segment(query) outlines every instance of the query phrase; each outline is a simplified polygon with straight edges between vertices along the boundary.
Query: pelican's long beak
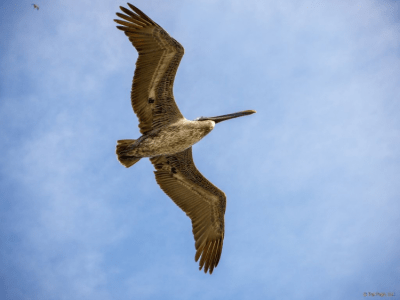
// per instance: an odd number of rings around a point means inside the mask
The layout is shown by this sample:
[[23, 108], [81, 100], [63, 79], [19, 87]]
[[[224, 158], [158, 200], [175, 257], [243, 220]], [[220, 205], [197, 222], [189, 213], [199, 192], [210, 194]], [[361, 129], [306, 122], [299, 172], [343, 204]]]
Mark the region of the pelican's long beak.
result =
[[250, 115], [257, 112], [254, 110], [245, 110], [247, 111], [242, 111], [235, 113], [224, 115], [213, 117], [203, 117], [200, 119], [205, 120], [212, 120], [216, 123], [217, 123], [234, 118], [240, 117], [243, 116]]

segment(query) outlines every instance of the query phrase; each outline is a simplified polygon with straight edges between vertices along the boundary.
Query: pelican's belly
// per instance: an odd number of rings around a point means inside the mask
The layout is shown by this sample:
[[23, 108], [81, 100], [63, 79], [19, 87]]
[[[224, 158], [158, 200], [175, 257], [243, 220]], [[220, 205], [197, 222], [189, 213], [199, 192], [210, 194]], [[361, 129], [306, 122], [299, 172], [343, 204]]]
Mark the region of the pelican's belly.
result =
[[171, 155], [183, 151], [199, 141], [213, 129], [215, 125], [214, 121], [192, 121], [184, 120], [172, 124], [162, 129], [156, 133], [150, 134], [140, 142], [140, 144], [134, 149], [135, 155], [139, 155], [143, 157], [149, 157], [161, 155]]

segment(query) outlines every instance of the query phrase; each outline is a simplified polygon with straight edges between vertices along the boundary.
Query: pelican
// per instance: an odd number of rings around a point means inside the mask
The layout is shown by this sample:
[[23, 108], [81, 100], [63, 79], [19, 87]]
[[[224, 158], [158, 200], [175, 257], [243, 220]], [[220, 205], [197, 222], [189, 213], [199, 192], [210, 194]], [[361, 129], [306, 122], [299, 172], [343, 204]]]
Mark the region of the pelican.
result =
[[39, 10], [39, 6], [35, 4], [31, 4], [35, 7], [32, 8]]
[[192, 145], [198, 142], [212, 130], [217, 123], [234, 118], [254, 114], [255, 110], [248, 110], [230, 114], [213, 117], [200, 117], [192, 121], [186, 119], [181, 113], [174, 99], [173, 92], [173, 84], [177, 69], [184, 53], [184, 48], [161, 27], [136, 7], [128, 3], [130, 10], [121, 6], [119, 7], [124, 14], [117, 12], [116, 15], [121, 18], [113, 21], [123, 26], [116, 26], [125, 33], [139, 54], [136, 64], [131, 93], [131, 104], [139, 120], [139, 126], [142, 136], [137, 139], [117, 140], [116, 152], [119, 162], [128, 169], [142, 158], [148, 157], [155, 168], [155, 178], [160, 187], [187, 215], [191, 219], [196, 251], [195, 258], [196, 263], [201, 256], [199, 264], [199, 271], [204, 267], [204, 272], [212, 274], [214, 268], [218, 265], [222, 251], [224, 235], [224, 217], [226, 205], [226, 197], [224, 193], [209, 181], [197, 170], [192, 157]]

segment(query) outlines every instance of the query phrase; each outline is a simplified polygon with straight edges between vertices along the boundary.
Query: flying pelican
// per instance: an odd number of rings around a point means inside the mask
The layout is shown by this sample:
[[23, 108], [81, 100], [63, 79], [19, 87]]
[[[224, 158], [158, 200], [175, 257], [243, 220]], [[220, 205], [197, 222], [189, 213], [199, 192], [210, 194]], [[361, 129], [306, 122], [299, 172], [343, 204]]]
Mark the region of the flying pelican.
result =
[[35, 7], [32, 8], [39, 10], [39, 6], [35, 4], [31, 4]]
[[139, 119], [139, 126], [142, 136], [135, 140], [121, 140], [117, 142], [116, 153], [121, 164], [128, 168], [144, 157], [149, 157], [156, 170], [155, 174], [156, 180], [160, 187], [190, 218], [192, 222], [196, 250], [195, 259], [196, 263], [201, 256], [199, 264], [199, 271], [204, 267], [204, 272], [212, 274], [214, 268], [218, 265], [222, 250], [224, 235], [224, 217], [226, 205], [226, 197], [224, 193], [210, 182], [197, 170], [192, 157], [192, 146], [199, 141], [211, 131], [217, 123], [230, 119], [252, 114], [255, 110], [250, 110], [214, 117], [200, 117], [192, 121], [185, 119], [175, 102], [173, 95], [173, 84], [177, 69], [184, 53], [184, 48], [156, 23], [136, 7], [128, 3], [131, 10], [120, 6], [123, 14], [117, 12], [116, 15], [124, 20], [113, 20], [122, 26], [116, 26], [125, 33], [139, 54], [136, 64], [131, 93], [131, 103], [134, 111]]

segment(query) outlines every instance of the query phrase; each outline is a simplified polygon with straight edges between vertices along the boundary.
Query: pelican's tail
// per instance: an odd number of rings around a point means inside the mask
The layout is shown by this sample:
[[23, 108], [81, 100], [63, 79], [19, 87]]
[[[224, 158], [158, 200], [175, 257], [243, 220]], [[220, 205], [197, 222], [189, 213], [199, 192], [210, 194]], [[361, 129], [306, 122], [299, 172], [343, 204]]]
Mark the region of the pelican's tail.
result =
[[127, 168], [131, 167], [133, 165], [141, 159], [141, 157], [130, 156], [126, 154], [129, 150], [133, 150], [132, 149], [131, 145], [137, 141], [132, 139], [127, 139], [125, 140], [119, 140], [117, 141], [116, 152], [118, 159], [121, 164]]

